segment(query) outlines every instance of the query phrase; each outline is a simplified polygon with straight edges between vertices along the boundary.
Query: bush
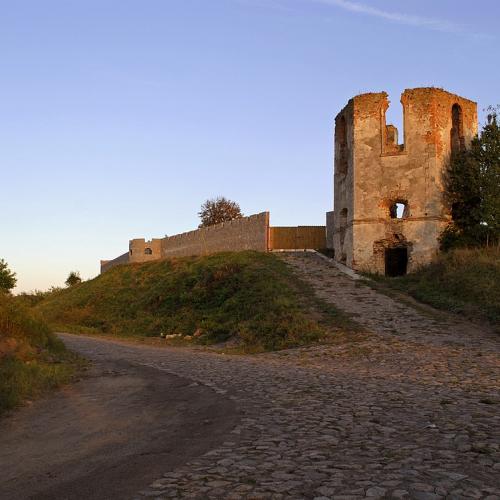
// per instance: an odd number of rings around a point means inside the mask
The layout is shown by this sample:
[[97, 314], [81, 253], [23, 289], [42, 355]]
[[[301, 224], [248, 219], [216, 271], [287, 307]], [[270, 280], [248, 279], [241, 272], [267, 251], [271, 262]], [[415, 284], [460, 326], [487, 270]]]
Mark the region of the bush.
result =
[[51, 388], [68, 381], [74, 372], [74, 362], [76, 358], [66, 351], [64, 344], [55, 336], [51, 332], [46, 323], [36, 317], [11, 296], [0, 294], [0, 413], [14, 407], [19, 404], [25, 399], [34, 397]]
[[463, 315], [472, 320], [489, 322], [500, 333], [500, 303], [498, 299], [500, 295], [500, 249], [496, 247], [487, 248], [462, 249], [455, 249], [440, 255], [436, 261], [414, 273], [402, 277], [394, 278], [376, 278], [389, 286], [406, 292], [423, 302], [448, 311]]

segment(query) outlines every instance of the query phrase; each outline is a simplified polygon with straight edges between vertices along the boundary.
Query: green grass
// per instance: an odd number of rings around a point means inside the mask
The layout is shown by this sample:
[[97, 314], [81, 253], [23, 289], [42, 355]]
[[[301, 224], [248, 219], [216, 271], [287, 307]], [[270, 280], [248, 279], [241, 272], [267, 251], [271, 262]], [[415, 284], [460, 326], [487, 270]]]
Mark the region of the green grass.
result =
[[247, 251], [234, 253], [223, 253], [205, 257], [184, 258], [118, 266], [94, 279], [64, 290], [54, 292], [35, 307], [52, 325], [63, 330], [81, 333], [97, 333], [133, 337], [158, 337], [160, 333], [190, 335], [198, 331], [202, 335], [191, 342], [212, 344], [234, 339], [237, 346], [245, 352], [257, 352], [298, 346], [321, 340], [327, 333], [327, 329], [310, 311], [310, 303], [301, 292], [301, 284], [285, 263], [272, 254]]
[[500, 332], [500, 251], [499, 247], [474, 249], [457, 249], [441, 254], [434, 263], [404, 277], [390, 278], [372, 276], [377, 282], [394, 289], [406, 292], [418, 300], [438, 308], [462, 315], [473, 321], [489, 322], [495, 330]]
[[18, 405], [24, 401], [38, 396], [46, 391], [69, 381], [74, 373], [77, 358], [68, 352], [62, 342], [52, 334], [47, 325], [35, 316], [12, 297], [5, 294], [0, 294], [0, 414]]

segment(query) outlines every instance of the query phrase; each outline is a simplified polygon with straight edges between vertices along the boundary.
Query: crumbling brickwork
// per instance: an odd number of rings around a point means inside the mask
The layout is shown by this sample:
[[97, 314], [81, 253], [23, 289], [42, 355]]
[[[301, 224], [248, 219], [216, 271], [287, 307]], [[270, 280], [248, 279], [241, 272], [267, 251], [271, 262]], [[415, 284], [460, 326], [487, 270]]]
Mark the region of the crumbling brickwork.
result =
[[389, 103], [386, 92], [355, 96], [337, 116], [335, 122], [334, 226], [333, 244], [336, 259], [354, 269], [392, 275], [403, 274], [431, 261], [438, 249], [438, 237], [450, 219], [450, 212], [443, 199], [443, 174], [452, 150], [467, 147], [477, 132], [477, 103], [437, 88], [418, 88], [405, 91], [400, 98], [403, 109], [403, 130], [401, 135], [393, 125], [386, 123], [386, 113]]

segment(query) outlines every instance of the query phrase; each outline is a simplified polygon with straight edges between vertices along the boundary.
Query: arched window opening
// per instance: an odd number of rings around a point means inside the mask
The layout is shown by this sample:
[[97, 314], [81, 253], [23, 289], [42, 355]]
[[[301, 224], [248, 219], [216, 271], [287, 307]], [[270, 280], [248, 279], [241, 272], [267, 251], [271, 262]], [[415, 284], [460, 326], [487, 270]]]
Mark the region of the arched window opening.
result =
[[392, 203], [389, 208], [389, 214], [392, 219], [402, 219], [407, 217], [408, 215], [408, 206], [406, 202], [401, 201], [397, 201], [397, 202]]
[[456, 153], [464, 149], [465, 149], [465, 142], [463, 134], [463, 115], [461, 106], [458, 104], [453, 104], [451, 113], [452, 117], [452, 127], [450, 133], [451, 139], [451, 149], [452, 153]]
[[152, 255], [152, 253], [153, 253], [151, 248], [147, 247], [146, 249], [145, 247], [144, 253], [147, 255]]
[[338, 121], [336, 128], [338, 149], [338, 158], [337, 165], [338, 173], [345, 175], [348, 169], [348, 152], [347, 133], [347, 129], [346, 120], [343, 114]]

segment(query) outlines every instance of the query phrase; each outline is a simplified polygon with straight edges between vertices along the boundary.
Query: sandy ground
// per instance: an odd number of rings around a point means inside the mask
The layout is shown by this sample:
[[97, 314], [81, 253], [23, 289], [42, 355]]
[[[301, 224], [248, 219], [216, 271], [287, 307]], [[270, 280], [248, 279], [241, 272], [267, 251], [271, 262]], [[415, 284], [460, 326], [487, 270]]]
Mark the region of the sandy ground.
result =
[[86, 357], [93, 361], [93, 365], [84, 378], [75, 384], [64, 388], [49, 398], [37, 401], [8, 415], [0, 421], [0, 498], [5, 500], [36, 499], [102, 499], [129, 498], [157, 477], [220, 444], [225, 434], [235, 426], [238, 418], [234, 403], [203, 386], [157, 369], [140, 365], [130, 361], [113, 359], [102, 352], [97, 353], [85, 352]]

